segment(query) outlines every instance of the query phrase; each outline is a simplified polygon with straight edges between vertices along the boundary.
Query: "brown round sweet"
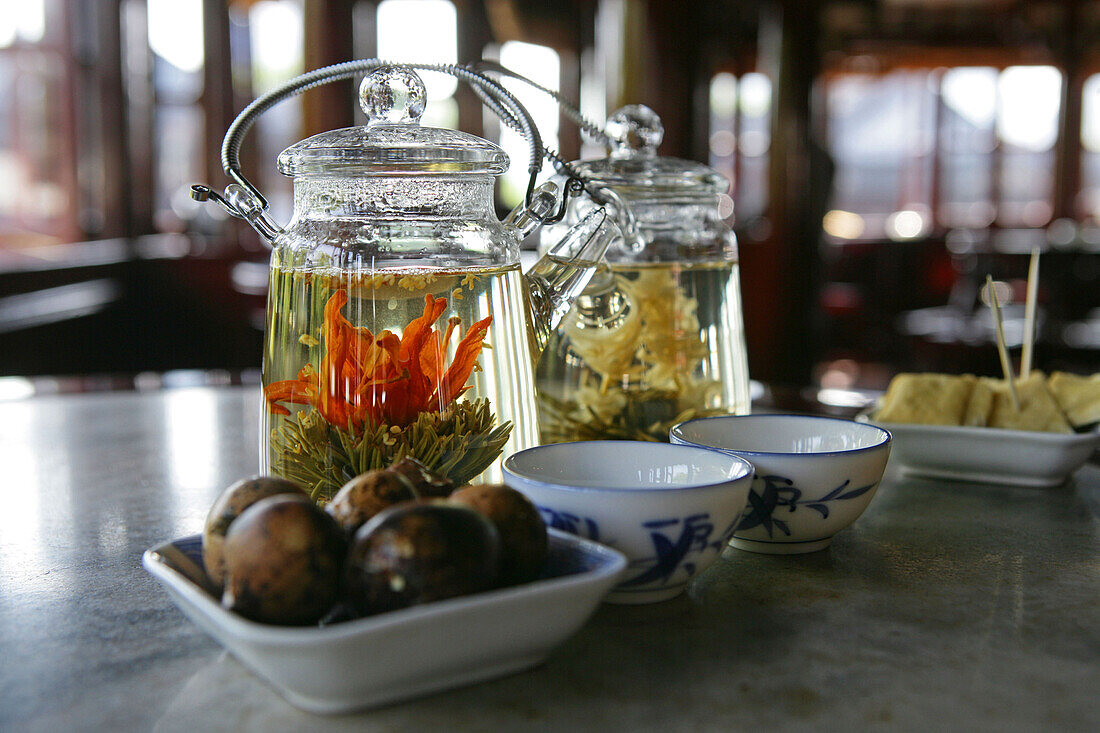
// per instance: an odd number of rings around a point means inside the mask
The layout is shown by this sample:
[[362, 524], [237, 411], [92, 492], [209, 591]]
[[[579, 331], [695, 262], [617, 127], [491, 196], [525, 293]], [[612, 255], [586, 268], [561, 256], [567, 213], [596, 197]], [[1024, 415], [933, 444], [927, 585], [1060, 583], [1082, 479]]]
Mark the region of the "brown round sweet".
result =
[[502, 548], [501, 571], [501, 584], [508, 585], [532, 581], [540, 575], [546, 564], [548, 552], [548, 540], [546, 526], [538, 510], [525, 495], [505, 485], [469, 485], [460, 488], [451, 494], [449, 501], [466, 505], [480, 512], [492, 522], [500, 535]]
[[248, 508], [260, 500], [283, 494], [306, 496], [305, 492], [296, 484], [286, 479], [272, 476], [253, 476], [235, 482], [223, 491], [215, 501], [208, 513], [204, 527], [202, 547], [203, 551], [203, 561], [208, 577], [219, 589], [223, 586], [225, 569], [223, 550], [226, 534], [232, 522]]
[[335, 521], [306, 496], [281, 495], [264, 499], [245, 510], [230, 526], [224, 546], [226, 574], [222, 605], [243, 616], [260, 622], [283, 625], [305, 625], [317, 623], [338, 602], [342, 565], [346, 552], [345, 535]]
[[454, 483], [446, 477], [432, 471], [419, 461], [410, 457], [405, 457], [391, 465], [387, 470], [398, 474], [405, 478], [410, 483], [410, 487], [419, 499], [438, 498], [446, 498], [455, 488]]
[[325, 509], [350, 536], [361, 526], [384, 509], [403, 502], [412, 501], [418, 498], [406, 479], [395, 473], [384, 469], [376, 469], [359, 475], [345, 483], [328, 504]]
[[497, 584], [500, 556], [500, 540], [495, 528], [484, 516], [469, 508], [444, 502], [418, 502], [394, 506], [380, 513], [358, 531], [349, 550], [344, 575], [347, 600], [364, 616], [486, 590]]

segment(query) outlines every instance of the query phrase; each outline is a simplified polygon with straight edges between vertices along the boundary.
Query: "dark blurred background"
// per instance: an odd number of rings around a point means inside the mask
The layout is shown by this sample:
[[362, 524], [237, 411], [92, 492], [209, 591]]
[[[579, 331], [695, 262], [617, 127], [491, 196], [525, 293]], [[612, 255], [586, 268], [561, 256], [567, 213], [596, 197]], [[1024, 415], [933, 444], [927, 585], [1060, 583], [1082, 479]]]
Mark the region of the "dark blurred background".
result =
[[[456, 62], [492, 57], [577, 101], [598, 122], [624, 103], [646, 103], [661, 115], [667, 132], [660, 153], [706, 162], [728, 175], [740, 250], [751, 371], [755, 379], [780, 383], [879, 389], [898, 370], [998, 372], [992, 323], [977, 294], [987, 273], [999, 281], [1010, 343], [1019, 343], [1029, 253], [1042, 251], [1037, 366], [1086, 372], [1100, 368], [1100, 2], [980, 0], [543, 0], [0, 0], [0, 376], [137, 374], [192, 369], [254, 372], [260, 363], [267, 252], [249, 228], [187, 198], [191, 182], [225, 186], [217, 152], [234, 114], [255, 97], [304, 70], [355, 58]], [[277, 219], [289, 218], [289, 183], [274, 169], [278, 151], [306, 135], [362, 122], [350, 82], [287, 101], [261, 117], [244, 148], [243, 167], [271, 200]], [[428, 121], [500, 140], [500, 131], [468, 90], [430, 79]], [[602, 156], [548, 100], [525, 96], [545, 136], [569, 158]], [[521, 171], [498, 186], [501, 212], [517, 202], [523, 182]], [[522, 154], [522, 142], [506, 136], [501, 144]]]

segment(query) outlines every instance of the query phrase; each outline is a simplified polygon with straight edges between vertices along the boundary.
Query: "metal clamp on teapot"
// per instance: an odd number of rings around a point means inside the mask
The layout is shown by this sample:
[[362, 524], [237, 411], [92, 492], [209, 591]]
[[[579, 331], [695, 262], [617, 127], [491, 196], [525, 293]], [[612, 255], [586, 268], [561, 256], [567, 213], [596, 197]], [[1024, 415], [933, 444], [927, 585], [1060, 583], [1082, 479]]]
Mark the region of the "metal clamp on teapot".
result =
[[[520, 273], [519, 242], [545, 221], [561, 217], [557, 184], [535, 185], [545, 151], [529, 113], [501, 85], [465, 67], [442, 65], [392, 65], [369, 59], [329, 67], [302, 76], [250, 104], [231, 125], [222, 147], [223, 168], [234, 181], [222, 197], [205, 186], [192, 187], [198, 200], [214, 199], [231, 213], [248, 221], [272, 246], [262, 379], [264, 404], [261, 437], [261, 470], [295, 480], [323, 501], [358, 474], [410, 455], [458, 484], [475, 479], [499, 479], [499, 456], [539, 443], [533, 364], [578, 294], [587, 286], [603, 253], [620, 234], [602, 207], [596, 206], [568, 228], [526, 277]], [[241, 141], [255, 117], [282, 99], [318, 85], [364, 73], [359, 100], [370, 121], [364, 126], [328, 131], [291, 145], [278, 157], [279, 170], [293, 179], [294, 209], [291, 221], [281, 226], [269, 216], [263, 195], [242, 175], [237, 157]], [[452, 74], [471, 85], [498, 111], [522, 128], [532, 147], [526, 201], [501, 222], [494, 213], [493, 182], [508, 166], [508, 156], [497, 144], [463, 132], [419, 125], [426, 91], [414, 69]], [[579, 187], [566, 180], [565, 195]]]

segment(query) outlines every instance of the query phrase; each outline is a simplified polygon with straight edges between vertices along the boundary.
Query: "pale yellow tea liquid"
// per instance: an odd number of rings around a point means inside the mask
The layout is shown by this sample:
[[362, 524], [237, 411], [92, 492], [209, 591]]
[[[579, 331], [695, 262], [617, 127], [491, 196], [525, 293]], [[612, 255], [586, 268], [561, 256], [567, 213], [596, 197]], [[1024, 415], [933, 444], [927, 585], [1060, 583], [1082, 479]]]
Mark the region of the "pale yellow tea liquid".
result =
[[[329, 499], [342, 483], [370, 467], [385, 467], [403, 452], [430, 464], [448, 466], [454, 480], [499, 481], [501, 456], [538, 443], [538, 427], [524, 286], [518, 265], [448, 271], [436, 269], [384, 269], [333, 274], [284, 269], [275, 264], [271, 272], [263, 370], [265, 402], [261, 427], [261, 457], [263, 471], [286, 476], [306, 485], [319, 499]], [[365, 342], [379, 343], [385, 330], [391, 332], [390, 344], [403, 336], [408, 326], [425, 314], [425, 296], [446, 301], [432, 325], [440, 345], [451, 332], [436, 360], [440, 372], [456, 362], [462, 339], [483, 319], [490, 318], [482, 344], [459, 396], [449, 399], [437, 392], [429, 402], [407, 399], [399, 374], [387, 383], [376, 361], [385, 349], [361, 351], [368, 357], [347, 357], [337, 366], [328, 352], [338, 347], [339, 333], [349, 334], [352, 327], [370, 330]], [[369, 393], [372, 413], [355, 424], [335, 425], [330, 419]], [[311, 397], [310, 388], [324, 387], [317, 373], [329, 371], [328, 388]], [[488, 461], [484, 470], [468, 475], [478, 456]], [[343, 331], [335, 327], [342, 317], [347, 321]], [[364, 372], [377, 373], [379, 379], [363, 378]], [[292, 401], [276, 399], [293, 393]]]
[[596, 275], [551, 339], [536, 372], [541, 414], [541, 439], [546, 442], [592, 439], [621, 439], [667, 441], [669, 428], [679, 421], [713, 414], [747, 414], [751, 405], [737, 262], [724, 261], [711, 263], [612, 264]]

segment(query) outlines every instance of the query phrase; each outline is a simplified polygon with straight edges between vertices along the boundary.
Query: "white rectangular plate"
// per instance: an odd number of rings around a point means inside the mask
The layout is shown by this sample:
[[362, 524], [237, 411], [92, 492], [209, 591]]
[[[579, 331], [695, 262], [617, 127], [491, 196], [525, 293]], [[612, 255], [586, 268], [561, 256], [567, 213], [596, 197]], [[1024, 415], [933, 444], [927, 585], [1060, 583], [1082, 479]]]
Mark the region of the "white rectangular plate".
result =
[[164, 587], [183, 613], [295, 706], [311, 712], [336, 713], [377, 706], [522, 670], [540, 663], [555, 646], [580, 629], [627, 566], [625, 557], [613, 549], [550, 529], [550, 557], [545, 578], [526, 584], [437, 602], [323, 627], [280, 627], [253, 622], [224, 609], [210, 592], [201, 567], [201, 538], [195, 534], [145, 551], [142, 564]]
[[1035, 487], [1051, 487], [1061, 485], [1088, 460], [1094, 451], [1100, 448], [1100, 432], [1062, 434], [975, 427], [882, 423], [867, 415], [858, 418], [887, 429], [894, 436], [891, 463], [899, 464], [906, 473], [923, 476], [973, 482]]

